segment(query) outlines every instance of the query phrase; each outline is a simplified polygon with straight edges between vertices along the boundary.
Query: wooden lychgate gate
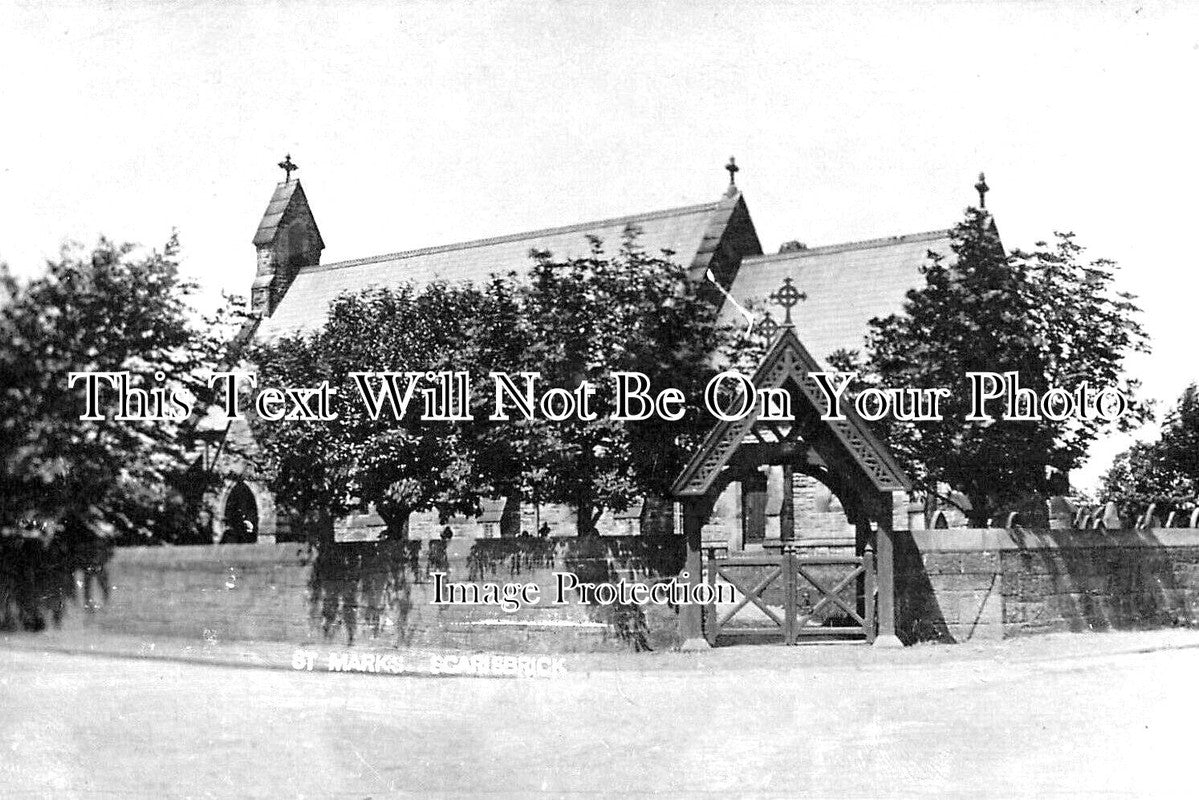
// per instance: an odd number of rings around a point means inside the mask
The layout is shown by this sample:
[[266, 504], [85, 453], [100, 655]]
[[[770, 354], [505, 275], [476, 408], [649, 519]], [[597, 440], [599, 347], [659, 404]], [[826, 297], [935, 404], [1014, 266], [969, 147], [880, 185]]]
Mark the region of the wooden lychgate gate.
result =
[[708, 642], [714, 646], [722, 639], [727, 643], [746, 640], [779, 639], [785, 644], [793, 645], [804, 639], [843, 639], [873, 642], [876, 635], [876, 608], [877, 598], [874, 550], [868, 548], [861, 554], [807, 554], [795, 550], [779, 553], [760, 553], [719, 556], [713, 548], [707, 555], [707, 578], [713, 599], [720, 596], [719, 588], [731, 587], [737, 598], [731, 603], [709, 603], [706, 609], [705, 632]]

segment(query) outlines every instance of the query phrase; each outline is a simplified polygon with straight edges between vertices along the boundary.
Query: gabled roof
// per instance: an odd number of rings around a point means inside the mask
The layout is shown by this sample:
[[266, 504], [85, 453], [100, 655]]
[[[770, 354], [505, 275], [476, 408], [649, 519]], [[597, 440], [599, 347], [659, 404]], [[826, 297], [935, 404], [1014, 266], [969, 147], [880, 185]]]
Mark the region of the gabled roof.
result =
[[484, 283], [492, 274], [512, 271], [525, 275], [532, 265], [530, 250], [549, 250], [556, 259], [586, 255], [590, 250], [589, 235], [601, 238], [608, 253], [619, 249], [626, 229], [640, 229], [639, 246], [654, 256], [667, 249], [676, 261], [702, 276], [732, 219], [737, 221], [740, 240], [751, 245], [749, 252], [762, 252], [740, 193], [715, 202], [473, 241], [406, 251], [324, 265], [303, 267], [270, 318], [263, 319], [258, 331], [259, 339], [269, 339], [284, 333], [312, 330], [323, 325], [330, 303], [341, 293], [359, 291], [371, 286], [386, 287], [408, 282], [419, 285], [435, 281]]
[[[950, 229], [820, 247], [772, 255], [746, 257], [729, 292], [743, 306], [754, 303], [752, 311], [758, 320], [767, 309], [777, 324], [783, 322], [782, 311], [768, 302], [768, 298], [790, 276], [796, 288], [808, 297], [791, 311], [797, 335], [811, 353], [823, 362], [836, 349], [863, 350], [869, 319], [901, 312], [907, 290], [924, 285], [920, 270], [930, 249], [952, 259]], [[729, 303], [722, 311], [724, 321], [734, 324], [744, 323], [744, 317]]]
[[272, 243], [278, 234], [278, 230], [285, 217], [299, 213], [307, 214], [312, 228], [316, 233], [319, 248], [323, 249], [324, 245], [311, 214], [306, 196], [298, 179], [278, 183], [254, 237], [253, 244], [257, 247]]
[[[911, 482], [885, 444], [874, 435], [846, 397], [840, 397], [837, 404], [844, 419], [820, 420], [814, 423], [831, 432], [832, 438], [817, 438], [807, 444], [817, 449], [835, 447], [861, 470], [862, 476], [879, 492], [911, 489]], [[809, 374], [822, 369], [797, 337], [794, 328], [783, 326], [751, 379], [755, 389], [779, 388], [794, 382], [808, 408], [791, 408], [796, 423], [825, 414], [827, 402], [815, 379]], [[752, 444], [753, 430], [758, 421], [760, 404], [743, 418], [733, 421], [720, 421], [712, 428], [677, 479], [671, 492], [679, 496], [703, 496], [711, 489], [719, 474], [743, 444]], [[793, 425], [792, 430], [798, 433], [798, 427]]]

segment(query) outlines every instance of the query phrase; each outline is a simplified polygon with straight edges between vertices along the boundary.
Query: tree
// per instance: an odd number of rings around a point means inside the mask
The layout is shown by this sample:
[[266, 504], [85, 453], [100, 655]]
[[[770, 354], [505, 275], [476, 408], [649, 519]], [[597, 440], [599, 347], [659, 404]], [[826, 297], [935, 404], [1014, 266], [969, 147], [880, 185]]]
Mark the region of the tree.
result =
[[1131, 516], [1141, 514], [1153, 503], [1159, 512], [1192, 510], [1199, 502], [1199, 385], [1190, 384], [1166, 416], [1159, 439], [1151, 442], [1139, 442], [1117, 457], [1103, 479], [1102, 493], [1105, 498], [1118, 503], [1121, 513]]
[[[970, 397], [965, 385], [966, 372], [1018, 372], [1020, 384], [1040, 395], [1053, 386], [1072, 393], [1084, 383], [1097, 390], [1111, 385], [1134, 398], [1136, 385], [1122, 374], [1128, 354], [1149, 349], [1131, 296], [1113, 290], [1115, 263], [1105, 260], [1080, 263], [1081, 249], [1070, 234], [1058, 234], [1052, 247], [1040, 241], [1032, 253], [1005, 253], [990, 215], [972, 207], [952, 234], [953, 259], [931, 253], [924, 269], [925, 285], [907, 293], [903, 313], [871, 321], [863, 380], [888, 388], [951, 388], [951, 394], [942, 404], [943, 421], [889, 423], [887, 432], [893, 449], [923, 490], [947, 498], [938, 490], [946, 485], [970, 498], [969, 518], [977, 526], [1032, 494], [1063, 493], [1065, 476], [1080, 464], [1090, 443], [1110, 424], [1100, 418], [1032, 421], [968, 421]], [[1144, 418], [1145, 410], [1137, 405], [1119, 423], [1126, 427]]]
[[[697, 404], [705, 386], [723, 360], [739, 364], [752, 353], [738, 349], [734, 331], [718, 322], [718, 307], [668, 254], [651, 255], [638, 245], [638, 231], [630, 228], [616, 251], [605, 251], [603, 242], [593, 237], [588, 255], [556, 261], [551, 253], [534, 252], [534, 266], [520, 299], [523, 340], [528, 343], [519, 368], [540, 373], [545, 387], [573, 391], [585, 381], [595, 388], [591, 407], [595, 420], [535, 421], [524, 428], [535, 445], [528, 449], [527, 474], [536, 477], [541, 500], [575, 507], [579, 534], [591, 533], [605, 510], [624, 511], [638, 498], [665, 499], [676, 476], [713, 421]], [[666, 387], [678, 388], [687, 400], [683, 418], [672, 422], [653, 414], [639, 421], [615, 421], [615, 371], [640, 372], [649, 378], [651, 394]], [[508, 435], [501, 427], [494, 435]]]
[[[667, 256], [651, 257], [638, 246], [632, 229], [618, 251], [609, 255], [595, 239], [587, 256], [556, 261], [550, 252], [532, 253], [534, 264], [528, 280], [497, 274], [481, 287], [435, 284], [422, 288], [373, 289], [337, 298], [321, 331], [285, 337], [249, 353], [263, 385], [314, 386], [326, 379], [342, 396], [359, 394], [350, 374], [369, 371], [466, 371], [473, 377], [468, 421], [421, 421], [413, 411], [399, 421], [387, 414], [372, 420], [359, 402], [342, 403], [336, 422], [252, 423], [276, 497], [294, 513], [342, 515], [373, 502], [399, 536], [410, 513], [424, 510], [475, 513], [482, 497], [534, 496], [541, 502], [569, 504], [578, 510], [578, 531], [591, 532], [604, 510], [624, 510], [640, 495], [664, 496], [695, 443], [711, 423], [693, 403], [677, 424], [657, 418], [628, 422], [612, 420], [615, 370], [645, 373], [655, 388], [676, 387], [694, 401], [715, 371], [712, 353], [733, 352], [731, 332], [717, 322], [717, 308]], [[490, 419], [494, 401], [491, 373], [538, 373], [537, 395], [554, 388], [573, 391], [585, 380], [596, 388], [590, 404], [595, 420]]]
[[[478, 499], [460, 440], [460, 427], [446, 422], [422, 420], [419, 407], [396, 419], [387, 403], [375, 418], [360, 398], [354, 372], [423, 372], [462, 369], [460, 356], [468, 349], [468, 326], [481, 309], [482, 297], [476, 289], [434, 283], [417, 292], [412, 286], [375, 289], [340, 296], [331, 305], [325, 325], [317, 332], [293, 334], [249, 349], [246, 358], [256, 366], [260, 385], [276, 387], [315, 387], [326, 380], [340, 398], [335, 421], [268, 421], [249, 416], [263, 467], [280, 504], [301, 518], [319, 515], [339, 517], [373, 504], [388, 524], [393, 535], [403, 537], [410, 513], [437, 508], [445, 513], [477, 511]], [[372, 382], [370, 392], [382, 391], [382, 382]]]
[[[41, 569], [72, 568], [77, 560], [91, 560], [104, 542], [120, 537], [138, 541], [185, 539], [194, 516], [181, 512], [187, 501], [182, 489], [191, 459], [188, 420], [116, 421], [115, 398], [106, 390], [104, 419], [83, 421], [85, 390], [69, 386], [69, 373], [87, 371], [130, 372], [132, 386], [143, 388], [165, 387], [183, 395], [203, 396], [205, 371], [211, 369], [222, 343], [216, 333], [202, 333], [187, 302], [196, 286], [180, 277], [176, 260], [178, 245], [173, 236], [164, 252], [138, 256], [132, 247], [103, 240], [89, 253], [77, 245], [66, 247], [42, 276], [22, 284], [0, 267], [0, 454], [0, 545], [41, 554], [20, 583], [28, 588]], [[27, 601], [22, 610], [27, 625], [37, 626], [41, 614]], [[223, 319], [210, 321], [220, 331]]]

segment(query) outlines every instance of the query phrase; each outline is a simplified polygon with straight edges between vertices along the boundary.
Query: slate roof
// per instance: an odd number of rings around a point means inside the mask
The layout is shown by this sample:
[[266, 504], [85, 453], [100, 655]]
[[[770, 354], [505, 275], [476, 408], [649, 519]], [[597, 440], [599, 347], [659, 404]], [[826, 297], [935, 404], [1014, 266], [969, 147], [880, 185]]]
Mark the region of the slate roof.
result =
[[[768, 309], [775, 322], [782, 323], [784, 310], [768, 302], [769, 295], [779, 289], [786, 277], [791, 277], [796, 288], [808, 297], [792, 310], [797, 335], [810, 353], [822, 362], [834, 351], [841, 348], [863, 350], [869, 319], [900, 312], [907, 291], [922, 284], [921, 266], [926, 263], [930, 249], [952, 259], [951, 230], [929, 232], [812, 248], [788, 253], [750, 257], [744, 260], [729, 293], [741, 304], [756, 302], [755, 317], [760, 319], [762, 310]], [[734, 324], [744, 322], [744, 317], [730, 304], [726, 303], [722, 313], [725, 321]]]
[[[527, 273], [532, 263], [528, 253], [533, 249], [551, 251], [556, 259], [580, 256], [589, 253], [588, 234], [600, 237], [609, 253], [619, 248], [625, 230], [631, 226], [641, 229], [639, 243], [648, 253], [656, 254], [664, 249], [672, 251], [677, 262], [691, 267], [692, 274], [702, 276], [731, 218], [738, 212], [748, 219], [744, 202], [739, 193], [715, 202], [510, 235], [302, 268], [273, 314], [262, 321], [257, 334], [260, 339], [270, 339], [287, 332], [313, 330], [323, 324], [330, 303], [341, 293], [359, 291], [370, 286], [386, 287], [408, 282], [419, 285], [434, 281], [483, 283], [493, 273]], [[751, 247], [758, 243], [750, 222]], [[761, 252], [759, 245], [750, 251]]]
[[[298, 180], [278, 183], [253, 239], [253, 243], [256, 247], [273, 242], [284, 217], [292, 206], [307, 208], [306, 196]], [[323, 250], [324, 244], [317, 229], [316, 235], [319, 241], [319, 247]], [[311, 225], [316, 229], [314, 220]]]

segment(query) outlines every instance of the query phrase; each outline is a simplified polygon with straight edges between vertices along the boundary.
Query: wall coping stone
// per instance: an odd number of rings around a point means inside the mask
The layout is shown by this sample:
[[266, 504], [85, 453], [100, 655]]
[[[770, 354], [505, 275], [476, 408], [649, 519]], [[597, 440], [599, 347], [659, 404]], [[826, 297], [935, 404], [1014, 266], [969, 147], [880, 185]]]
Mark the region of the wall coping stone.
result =
[[159, 567], [183, 567], [189, 565], [218, 563], [232, 565], [295, 563], [308, 564], [316, 553], [303, 543], [250, 543], [244, 544], [188, 545], [134, 546], [120, 546], [113, 549], [113, 561], [125, 565], [143, 565]]
[[1075, 530], [974, 528], [963, 529], [915, 530], [909, 533], [918, 549], [923, 552], [961, 552], [1016, 551], [1111, 548], [1199, 547], [1199, 529], [1190, 528], [1126, 530]]
[[[1199, 528], [1158, 528], [1134, 530], [1077, 530], [970, 528], [914, 530], [907, 533], [921, 552], [959, 552], [1018, 551], [1105, 548], [1199, 547]], [[223, 563], [233, 565], [310, 562], [316, 553], [301, 543], [256, 543], [249, 544], [126, 546], [115, 548], [114, 554], [120, 563], [162, 566]], [[604, 537], [608, 539], [653, 537]]]

